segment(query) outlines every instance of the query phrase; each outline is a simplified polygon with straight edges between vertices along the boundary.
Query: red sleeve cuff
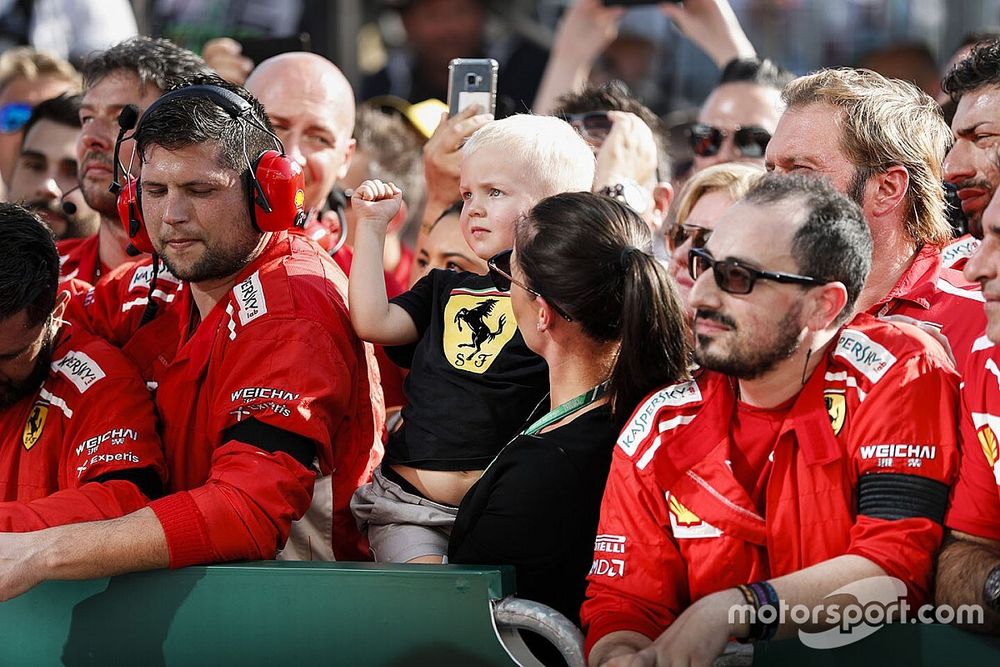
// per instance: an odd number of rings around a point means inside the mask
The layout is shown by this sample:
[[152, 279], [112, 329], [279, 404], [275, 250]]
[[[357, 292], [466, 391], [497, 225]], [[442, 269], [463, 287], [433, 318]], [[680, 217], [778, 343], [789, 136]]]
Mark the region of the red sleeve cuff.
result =
[[189, 492], [178, 492], [152, 502], [149, 506], [155, 513], [163, 528], [166, 538], [170, 559], [170, 568], [177, 568], [218, 561], [210, 542], [207, 528], [200, 510]]
[[614, 615], [608, 614], [590, 621], [587, 625], [587, 631], [585, 637], [585, 644], [584, 655], [588, 657], [595, 644], [606, 635], [619, 631], [630, 631], [639, 633], [646, 636], [653, 642], [660, 634], [666, 630], [667, 626], [659, 627], [648, 619], [638, 616], [616, 613]]

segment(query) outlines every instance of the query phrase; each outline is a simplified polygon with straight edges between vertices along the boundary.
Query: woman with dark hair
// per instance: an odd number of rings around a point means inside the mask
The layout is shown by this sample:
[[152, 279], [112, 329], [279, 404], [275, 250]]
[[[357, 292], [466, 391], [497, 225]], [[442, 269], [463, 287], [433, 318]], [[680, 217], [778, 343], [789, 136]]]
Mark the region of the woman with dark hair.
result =
[[546, 603], [577, 623], [590, 567], [601, 500], [618, 431], [642, 398], [655, 388], [687, 378], [688, 342], [685, 314], [667, 269], [653, 257], [650, 230], [637, 214], [614, 199], [588, 193], [566, 193], [543, 199], [516, 225], [515, 248], [490, 259], [490, 271], [498, 288], [509, 289], [518, 326], [528, 346], [548, 362], [550, 392], [520, 433], [499, 454], [462, 501], [450, 539], [449, 563], [514, 564], [519, 597]]

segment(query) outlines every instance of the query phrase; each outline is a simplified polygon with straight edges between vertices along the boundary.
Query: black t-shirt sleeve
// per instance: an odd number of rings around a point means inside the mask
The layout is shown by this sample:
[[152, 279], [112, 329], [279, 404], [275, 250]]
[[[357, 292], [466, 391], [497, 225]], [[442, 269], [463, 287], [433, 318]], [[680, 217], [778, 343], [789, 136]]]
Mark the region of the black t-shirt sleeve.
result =
[[424, 334], [431, 321], [434, 296], [437, 286], [439, 270], [433, 270], [422, 278], [409, 290], [391, 299], [390, 303], [397, 305], [404, 309], [414, 322], [420, 336]]
[[[423, 336], [426, 330], [430, 325], [433, 314], [436, 275], [441, 270], [433, 270], [422, 278], [409, 290], [390, 299], [390, 303], [397, 305], [404, 309], [413, 321], [418, 331], [419, 337]], [[412, 368], [413, 358], [418, 343], [414, 342], [409, 344], [396, 346], [387, 346], [383, 348], [388, 358], [399, 367], [407, 369]]]

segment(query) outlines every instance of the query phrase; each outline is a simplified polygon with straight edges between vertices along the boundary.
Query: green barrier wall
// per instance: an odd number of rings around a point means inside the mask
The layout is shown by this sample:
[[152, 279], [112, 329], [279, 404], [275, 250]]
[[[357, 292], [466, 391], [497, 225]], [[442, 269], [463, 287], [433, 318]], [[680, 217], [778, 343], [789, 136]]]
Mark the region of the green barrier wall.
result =
[[799, 640], [786, 640], [755, 644], [753, 665], [764, 667], [798, 667], [804, 665], [828, 667], [888, 667], [897, 665], [918, 666], [952, 666], [973, 665], [980, 667], [1000, 666], [1000, 638], [973, 634], [948, 625], [889, 625], [860, 641], [837, 649], [817, 650], [806, 647]]
[[358, 665], [449, 665], [494, 666], [515, 664], [500, 644], [493, 625], [490, 602], [513, 592], [513, 570], [444, 566], [263, 562], [143, 573], [83, 582], [48, 582], [0, 606], [0, 665]]

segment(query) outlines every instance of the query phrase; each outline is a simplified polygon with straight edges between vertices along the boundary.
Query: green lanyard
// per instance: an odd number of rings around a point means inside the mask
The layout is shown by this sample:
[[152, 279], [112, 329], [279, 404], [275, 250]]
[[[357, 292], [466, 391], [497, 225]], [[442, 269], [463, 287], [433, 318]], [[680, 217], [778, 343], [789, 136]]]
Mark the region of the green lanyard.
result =
[[561, 404], [544, 415], [525, 429], [520, 435], [535, 436], [539, 431], [571, 414], [577, 412], [591, 404], [605, 395], [607, 390], [607, 381], [592, 388], [583, 394]]

